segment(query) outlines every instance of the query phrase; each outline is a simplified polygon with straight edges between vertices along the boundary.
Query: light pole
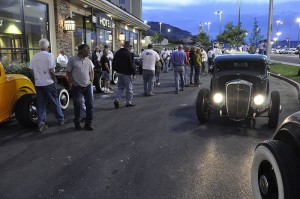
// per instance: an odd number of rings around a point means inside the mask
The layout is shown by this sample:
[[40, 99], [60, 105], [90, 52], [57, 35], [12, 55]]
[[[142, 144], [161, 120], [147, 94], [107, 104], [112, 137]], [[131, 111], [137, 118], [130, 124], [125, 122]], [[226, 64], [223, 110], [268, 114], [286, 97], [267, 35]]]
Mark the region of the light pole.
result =
[[298, 30], [298, 46], [299, 44], [300, 31], [300, 17], [296, 19], [296, 23], [297, 21], [299, 25]]
[[237, 48], [239, 48], [240, 38], [240, 0], [238, 2], [238, 28], [237, 43]]
[[221, 34], [222, 18], [223, 11], [221, 10], [219, 11], [214, 12], [214, 14], [219, 14], [220, 16], [220, 23], [219, 34]]
[[211, 22], [206, 22], [203, 24], [208, 26], [208, 32], [207, 33], [209, 37], [210, 27]]
[[[278, 41], [279, 39], [280, 34], [281, 36], [281, 32], [277, 32], [276, 34], [277, 38]], [[276, 40], [276, 49], [278, 46], [278, 42]]]
[[162, 22], [158, 23], [160, 24], [160, 35], [161, 33]]
[[279, 24], [283, 24], [283, 21], [279, 20], [276, 21], [277, 26], [275, 27], [277, 27], [276, 32], [277, 34], [278, 30], [278, 26]]

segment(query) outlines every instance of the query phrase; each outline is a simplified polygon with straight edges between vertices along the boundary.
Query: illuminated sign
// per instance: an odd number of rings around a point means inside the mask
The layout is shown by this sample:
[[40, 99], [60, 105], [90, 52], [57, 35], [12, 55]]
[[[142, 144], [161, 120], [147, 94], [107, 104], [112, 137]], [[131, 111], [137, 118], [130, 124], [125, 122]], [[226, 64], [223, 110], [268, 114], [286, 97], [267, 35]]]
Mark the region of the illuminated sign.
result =
[[93, 17], [94, 18], [96, 18], [91, 20], [91, 21], [96, 24], [97, 27], [102, 27], [111, 28], [111, 29], [115, 28], [115, 24], [112, 19], [105, 14], [106, 13], [101, 12], [97, 12]]

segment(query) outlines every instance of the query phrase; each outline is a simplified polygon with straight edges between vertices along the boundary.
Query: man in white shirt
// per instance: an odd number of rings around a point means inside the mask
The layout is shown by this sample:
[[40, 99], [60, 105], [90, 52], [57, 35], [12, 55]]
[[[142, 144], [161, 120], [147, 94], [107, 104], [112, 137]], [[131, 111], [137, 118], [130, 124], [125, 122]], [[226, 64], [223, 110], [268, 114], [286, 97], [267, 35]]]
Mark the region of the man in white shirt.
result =
[[200, 47], [202, 64], [201, 74], [207, 75], [208, 71], [207, 70], [207, 65], [208, 57], [206, 52], [203, 47], [203, 46]]
[[65, 54], [64, 49], [61, 49], [60, 52], [59, 56], [57, 58], [57, 62], [60, 66], [61, 68], [65, 68], [67, 66], [68, 60], [67, 56]]
[[161, 52], [161, 56], [163, 60], [162, 59], [163, 63], [163, 70], [165, 73], [168, 72], [168, 68], [169, 64], [170, 54], [169, 50], [166, 49], [168, 48], [164, 48]]
[[143, 61], [143, 73], [144, 91], [144, 96], [152, 96], [155, 94], [152, 92], [154, 85], [155, 68], [155, 64], [159, 62], [160, 59], [158, 53], [153, 50], [153, 45], [149, 43], [148, 48], [141, 53], [141, 58]]
[[46, 111], [49, 101], [53, 107], [54, 112], [59, 125], [64, 125], [64, 116], [61, 108], [59, 102], [57, 87], [56, 83], [56, 79], [54, 71], [55, 67], [55, 59], [53, 54], [48, 52], [49, 41], [45, 39], [41, 39], [39, 42], [40, 50], [42, 50], [34, 55], [31, 62], [29, 67], [31, 71], [34, 75], [36, 92], [37, 100], [37, 105], [38, 127], [37, 131], [42, 132], [49, 127], [46, 124]]

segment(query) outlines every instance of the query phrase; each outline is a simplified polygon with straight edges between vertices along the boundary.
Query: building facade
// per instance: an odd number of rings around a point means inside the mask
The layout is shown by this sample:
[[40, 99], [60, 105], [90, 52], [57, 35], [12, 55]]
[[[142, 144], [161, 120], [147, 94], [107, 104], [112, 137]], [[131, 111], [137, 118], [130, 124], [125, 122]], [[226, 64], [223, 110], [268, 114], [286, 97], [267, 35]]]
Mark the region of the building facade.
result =
[[[125, 41], [129, 41], [133, 45], [136, 52], [139, 52], [141, 47], [142, 32], [147, 30], [150, 27], [142, 22], [141, 17], [141, 0], [40, 0], [22, 0], [14, 1], [0, 0], [0, 58], [6, 60], [11, 63], [18, 62], [28, 62], [35, 52], [39, 51], [38, 41], [42, 38], [47, 38], [50, 42], [51, 46], [50, 50], [56, 57], [59, 53], [60, 49], [64, 49], [67, 55], [71, 56], [77, 53], [77, 46], [83, 43], [90, 45], [92, 50], [98, 45], [102, 49], [104, 45], [108, 45], [112, 51], [118, 50]], [[67, 24], [66, 18], [71, 18], [74, 25], [74, 30], [66, 30]]]

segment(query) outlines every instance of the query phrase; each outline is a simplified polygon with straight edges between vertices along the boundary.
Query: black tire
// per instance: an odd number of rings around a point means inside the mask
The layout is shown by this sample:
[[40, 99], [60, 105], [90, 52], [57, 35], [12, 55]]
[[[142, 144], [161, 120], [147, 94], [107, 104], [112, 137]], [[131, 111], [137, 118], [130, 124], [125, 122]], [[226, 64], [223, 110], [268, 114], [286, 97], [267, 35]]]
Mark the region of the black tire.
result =
[[60, 105], [60, 106], [62, 109], [63, 110], [67, 109], [67, 108], [69, 104], [70, 100], [69, 92], [64, 88], [62, 86], [58, 86], [58, 97]]
[[113, 84], [117, 84], [118, 80], [118, 77], [116, 72], [114, 70], [112, 74], [112, 79], [111, 83]]
[[15, 114], [16, 118], [20, 125], [27, 127], [33, 127], [37, 126], [37, 121], [38, 117], [37, 116], [37, 112], [36, 95], [34, 94], [26, 94], [21, 97], [18, 100], [15, 107]]
[[278, 124], [279, 119], [280, 107], [280, 95], [278, 91], [273, 91], [271, 94], [270, 107], [269, 112], [268, 116], [269, 114], [268, 126], [271, 128], [276, 128]]
[[252, 191], [255, 199], [269, 199], [273, 198], [284, 199], [291, 199], [300, 198], [299, 191], [300, 184], [299, 171], [299, 164], [297, 161], [297, 157], [294, 151], [287, 145], [282, 142], [274, 140], [270, 140], [262, 143], [258, 145], [255, 151], [252, 166], [251, 175]]
[[96, 90], [98, 93], [102, 93], [104, 90], [104, 82], [102, 78], [102, 74], [101, 73], [97, 73], [99, 74], [96, 74], [94, 81], [94, 83]]
[[199, 91], [196, 102], [196, 112], [198, 120], [202, 123], [204, 123], [208, 122], [210, 115], [210, 109], [209, 100], [210, 90], [206, 88], [204, 88]]

